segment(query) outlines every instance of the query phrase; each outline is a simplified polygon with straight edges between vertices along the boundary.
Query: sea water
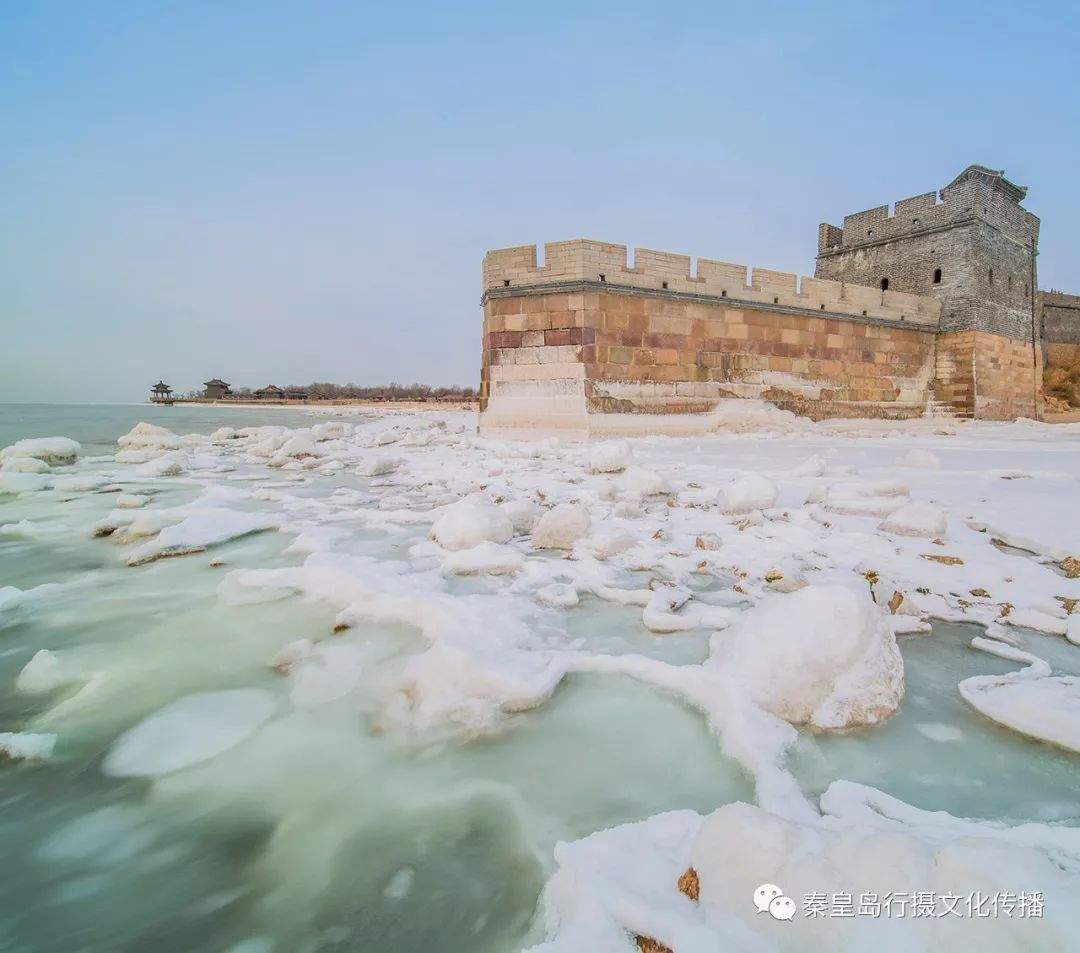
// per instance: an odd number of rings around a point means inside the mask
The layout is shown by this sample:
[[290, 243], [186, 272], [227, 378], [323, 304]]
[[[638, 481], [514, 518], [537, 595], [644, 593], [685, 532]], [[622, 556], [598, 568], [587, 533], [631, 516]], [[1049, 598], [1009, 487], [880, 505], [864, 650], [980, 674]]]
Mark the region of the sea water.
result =
[[[710, 810], [724, 803], [754, 798], [749, 779], [722, 751], [700, 715], [663, 692], [620, 676], [571, 675], [543, 706], [511, 716], [498, 732], [469, 739], [386, 730], [365, 698], [423, 646], [410, 627], [364, 623], [334, 637], [363, 651], [363, 676], [350, 695], [310, 710], [290, 704], [288, 684], [266, 664], [287, 641], [324, 637], [334, 622], [333, 608], [295, 596], [234, 606], [217, 597], [222, 574], [231, 569], [300, 565], [304, 554], [286, 552], [292, 537], [274, 533], [239, 539], [214, 550], [131, 568], [111, 541], [91, 538], [87, 528], [114, 506], [109, 493], [0, 499], [0, 525], [30, 520], [39, 532], [0, 537], [0, 586], [60, 585], [47, 600], [0, 628], [0, 731], [16, 731], [65, 702], [63, 725], [53, 758], [45, 763], [0, 764], [0, 949], [46, 951], [140, 949], [269, 951], [276, 950], [511, 951], [542, 938], [534, 912], [557, 842], [672, 809]], [[1016, 665], [968, 649], [973, 628], [938, 623], [932, 636], [902, 636], [909, 691], [901, 712], [882, 727], [837, 737], [802, 733], [790, 763], [807, 794], [817, 794], [838, 777], [872, 784], [919, 807], [973, 817], [1077, 821], [1074, 757], [996, 727], [962, 704], [955, 683], [967, 675], [1008, 671]], [[111, 776], [101, 769], [116, 738], [149, 715], [191, 692], [260, 689], [274, 698], [277, 716], [243, 745], [155, 781]], [[183, 433], [264, 424], [311, 425], [304, 410], [151, 406], [64, 407], [0, 405], [0, 446], [23, 437], [63, 435], [82, 441], [86, 456], [114, 452], [116, 438], [144, 419]], [[585, 597], [567, 625], [571, 636], [598, 652], [640, 652], [676, 664], [698, 663], [708, 651], [704, 632], [650, 637], [634, 611]], [[90, 689], [61, 688], [43, 697], [14, 692], [18, 671], [42, 648], [59, 651], [88, 678]], [[1061, 672], [1076, 673], [1075, 648], [1048, 636], [1032, 648]], [[375, 532], [362, 542], [370, 554], [393, 559], [424, 530], [388, 541]], [[188, 503], [199, 489], [182, 481], [162, 487], [154, 506]], [[363, 477], [314, 477], [301, 493], [325, 494], [336, 486], [365, 487]], [[92, 673], [109, 670], [95, 691]]]

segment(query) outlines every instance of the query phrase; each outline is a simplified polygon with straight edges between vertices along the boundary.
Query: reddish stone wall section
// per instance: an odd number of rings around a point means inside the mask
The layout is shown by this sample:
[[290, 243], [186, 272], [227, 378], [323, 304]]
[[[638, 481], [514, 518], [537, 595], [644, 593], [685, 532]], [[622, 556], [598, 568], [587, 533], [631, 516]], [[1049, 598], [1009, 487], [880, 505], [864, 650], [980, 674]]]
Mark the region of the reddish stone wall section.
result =
[[938, 336], [937, 345], [935, 396], [940, 400], [949, 403], [958, 413], [983, 419], [1014, 419], [1018, 417], [1037, 417], [1042, 401], [1042, 366], [1041, 349], [1025, 342], [984, 332], [964, 331]]
[[708, 412], [722, 397], [760, 397], [815, 418], [834, 416], [914, 417], [923, 413], [933, 371], [934, 334], [929, 330], [726, 305], [719, 301], [698, 301], [609, 292], [584, 291], [487, 297], [484, 307], [484, 344], [481, 379], [481, 409], [493, 427], [501, 417], [535, 420], [538, 426], [582, 428], [582, 416], [613, 414], [692, 414]]

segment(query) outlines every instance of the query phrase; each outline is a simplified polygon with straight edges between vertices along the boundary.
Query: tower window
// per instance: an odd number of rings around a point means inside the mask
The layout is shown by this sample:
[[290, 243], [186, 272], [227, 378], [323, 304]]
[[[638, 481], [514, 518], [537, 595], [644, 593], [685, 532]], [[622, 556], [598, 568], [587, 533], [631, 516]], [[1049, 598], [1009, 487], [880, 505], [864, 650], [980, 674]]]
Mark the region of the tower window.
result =
[[886, 276], [881, 279], [880, 285], [882, 292], [887, 291], [889, 287], [889, 280]]
[[509, 287], [511, 283], [509, 279], [504, 279], [504, 287]]
[[939, 268], [935, 268], [933, 274], [933, 284], [940, 284], [942, 279], [942, 270]]
[[602, 273], [598, 275], [600, 283], [601, 282], [606, 282], [606, 275]]
[[918, 218], [914, 218], [911, 223], [915, 226], [917, 226], [920, 224], [920, 220]]
[[994, 273], [991, 267], [988, 272], [988, 280], [990, 285], [992, 286], [994, 281]]
[[872, 229], [868, 229], [868, 237], [873, 237], [875, 231], [871, 228]]
[[1007, 286], [1009, 291], [1011, 291], [1013, 284], [1013, 280], [1010, 274], [1007, 278]]

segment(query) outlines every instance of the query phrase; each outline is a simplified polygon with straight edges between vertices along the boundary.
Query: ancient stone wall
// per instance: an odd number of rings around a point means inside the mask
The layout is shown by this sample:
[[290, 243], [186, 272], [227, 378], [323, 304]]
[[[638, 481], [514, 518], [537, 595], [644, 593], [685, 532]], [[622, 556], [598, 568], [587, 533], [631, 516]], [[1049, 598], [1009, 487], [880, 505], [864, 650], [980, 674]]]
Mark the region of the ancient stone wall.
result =
[[[1000, 417], [1004, 408], [1030, 404], [1031, 376], [1042, 353], [1036, 296], [1036, 261], [1039, 220], [1019, 204], [1027, 191], [1007, 181], [1001, 173], [972, 165], [940, 192], [940, 202], [933, 192], [898, 201], [891, 215], [887, 205], [846, 216], [842, 226], [820, 225], [816, 274], [821, 277], [898, 290], [932, 297], [941, 303], [941, 333], [934, 393], [961, 414]], [[985, 373], [1000, 365], [1005, 377], [994, 381]], [[992, 344], [981, 335], [997, 336], [1003, 340]]]
[[1054, 291], [1041, 291], [1039, 295], [1038, 305], [1041, 319], [1043, 354], [1046, 365], [1050, 367], [1071, 365], [1080, 360], [1080, 296]]
[[481, 391], [483, 429], [521, 428], [527, 420], [542, 429], [623, 432], [647, 426], [634, 415], [667, 415], [667, 429], [680, 426], [672, 418], [706, 413], [723, 397], [762, 397], [810, 416], [911, 416], [923, 413], [934, 368], [934, 339], [938, 315], [937, 302], [902, 293], [863, 288], [759, 269], [699, 259], [695, 275], [689, 257], [637, 248], [630, 267], [625, 246], [583, 240], [545, 245], [545, 265], [538, 265], [531, 245], [488, 253], [484, 267], [484, 350]]
[[820, 225], [816, 276], [829, 279], [848, 281], [879, 288], [884, 278], [889, 288], [935, 298], [942, 302], [941, 330], [948, 332], [974, 329], [1030, 342], [1032, 338], [1039, 220], [1019, 204], [1026, 191], [1012, 184], [997, 172], [972, 165], [941, 191], [940, 203], [933, 192], [898, 201], [891, 215], [887, 205], [845, 216], [842, 227]]

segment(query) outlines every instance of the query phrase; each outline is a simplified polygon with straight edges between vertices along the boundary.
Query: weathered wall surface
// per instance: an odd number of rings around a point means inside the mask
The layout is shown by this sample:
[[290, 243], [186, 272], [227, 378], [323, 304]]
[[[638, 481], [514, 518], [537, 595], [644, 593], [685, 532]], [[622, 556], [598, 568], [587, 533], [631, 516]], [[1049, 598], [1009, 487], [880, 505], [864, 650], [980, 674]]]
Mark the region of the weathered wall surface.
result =
[[[941, 342], [935, 394], [962, 414], [999, 417], [1006, 407], [1023, 405], [1025, 388], [1030, 394], [1031, 375], [1040, 355], [1036, 263], [1039, 220], [1019, 204], [1026, 192], [992, 170], [972, 165], [941, 191], [940, 203], [933, 192], [897, 202], [891, 215], [887, 205], [846, 216], [842, 226], [820, 225], [816, 275], [880, 287], [885, 279], [889, 288], [929, 296], [941, 302], [941, 333], [950, 337]], [[1002, 368], [1002, 379], [993, 379], [987, 372], [994, 367]], [[981, 335], [991, 335], [1002, 339], [994, 344]]]
[[1039, 292], [1039, 308], [1041, 316], [1042, 337], [1044, 361], [1048, 367], [1070, 366], [1080, 360], [1080, 296], [1053, 291]]
[[845, 216], [842, 227], [820, 225], [816, 276], [876, 287], [886, 278], [890, 289], [933, 297], [942, 302], [941, 331], [979, 330], [1021, 340], [1031, 341], [1039, 220], [1019, 204], [1025, 193], [997, 173], [972, 166], [941, 191], [941, 203], [930, 193], [898, 201], [891, 216], [887, 205]]
[[693, 276], [689, 257], [638, 249], [629, 268], [624, 246], [580, 241], [546, 245], [546, 265], [538, 267], [530, 246], [489, 253], [485, 260], [484, 337], [481, 408], [483, 428], [518, 428], [531, 419], [539, 428], [586, 431], [634, 429], [633, 415], [669, 414], [667, 427], [679, 427], [674, 417], [706, 413], [723, 397], [762, 397], [810, 416], [913, 416], [923, 413], [933, 372], [937, 303], [898, 292], [888, 292], [755, 269], [749, 283], [746, 267], [700, 260]]

